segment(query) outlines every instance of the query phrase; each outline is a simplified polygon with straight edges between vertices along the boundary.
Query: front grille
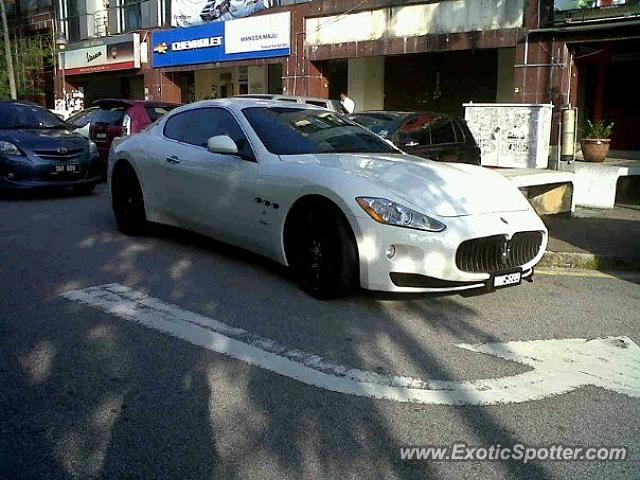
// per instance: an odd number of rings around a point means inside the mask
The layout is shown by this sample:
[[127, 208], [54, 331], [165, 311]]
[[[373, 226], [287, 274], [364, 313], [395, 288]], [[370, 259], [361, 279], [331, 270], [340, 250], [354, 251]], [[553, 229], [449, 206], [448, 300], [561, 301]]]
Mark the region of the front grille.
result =
[[44, 159], [50, 160], [61, 161], [63, 162], [71, 160], [76, 160], [82, 157], [83, 152], [83, 148], [75, 148], [71, 149], [64, 149], [62, 152], [58, 149], [34, 149], [33, 151], [34, 155]]
[[505, 235], [498, 235], [470, 240], [463, 242], [458, 248], [456, 256], [456, 265], [461, 271], [477, 273], [492, 273], [517, 268], [533, 260], [539, 252], [542, 243], [543, 233], [539, 231], [530, 231], [528, 232], [517, 232], [509, 241]]

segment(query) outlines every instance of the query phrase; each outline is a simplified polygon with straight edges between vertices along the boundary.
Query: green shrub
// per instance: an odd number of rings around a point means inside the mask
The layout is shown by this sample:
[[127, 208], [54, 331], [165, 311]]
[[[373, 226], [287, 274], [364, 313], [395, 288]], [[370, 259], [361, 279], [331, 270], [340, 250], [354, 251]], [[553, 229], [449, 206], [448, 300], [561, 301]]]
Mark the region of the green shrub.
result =
[[610, 137], [613, 133], [614, 123], [607, 124], [602, 120], [595, 123], [595, 124], [589, 120], [587, 120], [587, 125], [584, 129], [584, 138], [589, 139], [606, 139]]

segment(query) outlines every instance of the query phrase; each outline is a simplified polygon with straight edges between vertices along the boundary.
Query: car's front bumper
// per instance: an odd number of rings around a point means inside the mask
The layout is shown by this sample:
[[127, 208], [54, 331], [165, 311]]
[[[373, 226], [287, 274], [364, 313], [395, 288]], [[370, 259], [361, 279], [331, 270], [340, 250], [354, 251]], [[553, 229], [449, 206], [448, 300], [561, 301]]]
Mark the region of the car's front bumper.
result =
[[[492, 290], [492, 280], [496, 272], [484, 272], [474, 273], [460, 270], [456, 262], [456, 253], [461, 243], [467, 240], [505, 234], [508, 239], [518, 232], [542, 231], [542, 241], [538, 252], [532, 260], [504, 271], [520, 271], [523, 279], [531, 276], [535, 265], [539, 262], [545, 252], [548, 237], [546, 228], [534, 211], [527, 211], [495, 213], [444, 218], [438, 218], [448, 226], [443, 232], [426, 232], [379, 224], [367, 216], [352, 217], [358, 245], [360, 260], [360, 281], [363, 288], [382, 291], [401, 292], [439, 292], [460, 291], [481, 288]], [[387, 250], [392, 245], [396, 253], [390, 259], [387, 255]]]
[[[23, 156], [6, 156], [0, 158], [0, 190], [3, 191], [66, 188], [85, 185], [99, 182], [104, 177], [105, 165], [96, 158], [90, 159], [87, 151], [80, 156], [64, 161], [45, 160], [30, 154]], [[70, 163], [77, 164], [81, 170], [77, 173], [61, 173], [55, 174], [51, 171], [54, 165], [64, 165]]]
[[93, 184], [96, 184], [103, 181], [103, 174], [98, 174], [98, 175], [86, 178], [75, 180], [65, 180], [53, 181], [26, 179], [12, 180], [5, 177], [0, 177], [0, 191], [16, 191], [39, 190], [47, 190], [77, 187]]

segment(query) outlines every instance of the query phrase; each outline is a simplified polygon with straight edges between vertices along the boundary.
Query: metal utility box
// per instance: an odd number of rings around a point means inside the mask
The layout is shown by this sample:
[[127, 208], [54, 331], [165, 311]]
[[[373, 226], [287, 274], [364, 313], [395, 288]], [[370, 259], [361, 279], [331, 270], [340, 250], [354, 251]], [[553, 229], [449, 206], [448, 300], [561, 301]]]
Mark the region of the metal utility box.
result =
[[465, 109], [465, 119], [481, 150], [481, 162], [483, 166], [518, 168], [534, 168], [543, 169], [548, 167], [549, 147], [553, 104], [527, 104], [469, 103], [463, 105]]

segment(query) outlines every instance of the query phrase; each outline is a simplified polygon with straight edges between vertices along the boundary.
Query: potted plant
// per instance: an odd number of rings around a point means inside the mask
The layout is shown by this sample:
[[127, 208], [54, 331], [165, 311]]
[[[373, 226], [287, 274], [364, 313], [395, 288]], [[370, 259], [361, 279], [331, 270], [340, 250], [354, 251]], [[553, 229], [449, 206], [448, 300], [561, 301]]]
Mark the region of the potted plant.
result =
[[604, 162], [609, 150], [611, 140], [610, 137], [613, 131], [614, 123], [606, 124], [602, 120], [595, 123], [587, 120], [587, 126], [584, 130], [584, 137], [581, 141], [581, 148], [585, 162]]

